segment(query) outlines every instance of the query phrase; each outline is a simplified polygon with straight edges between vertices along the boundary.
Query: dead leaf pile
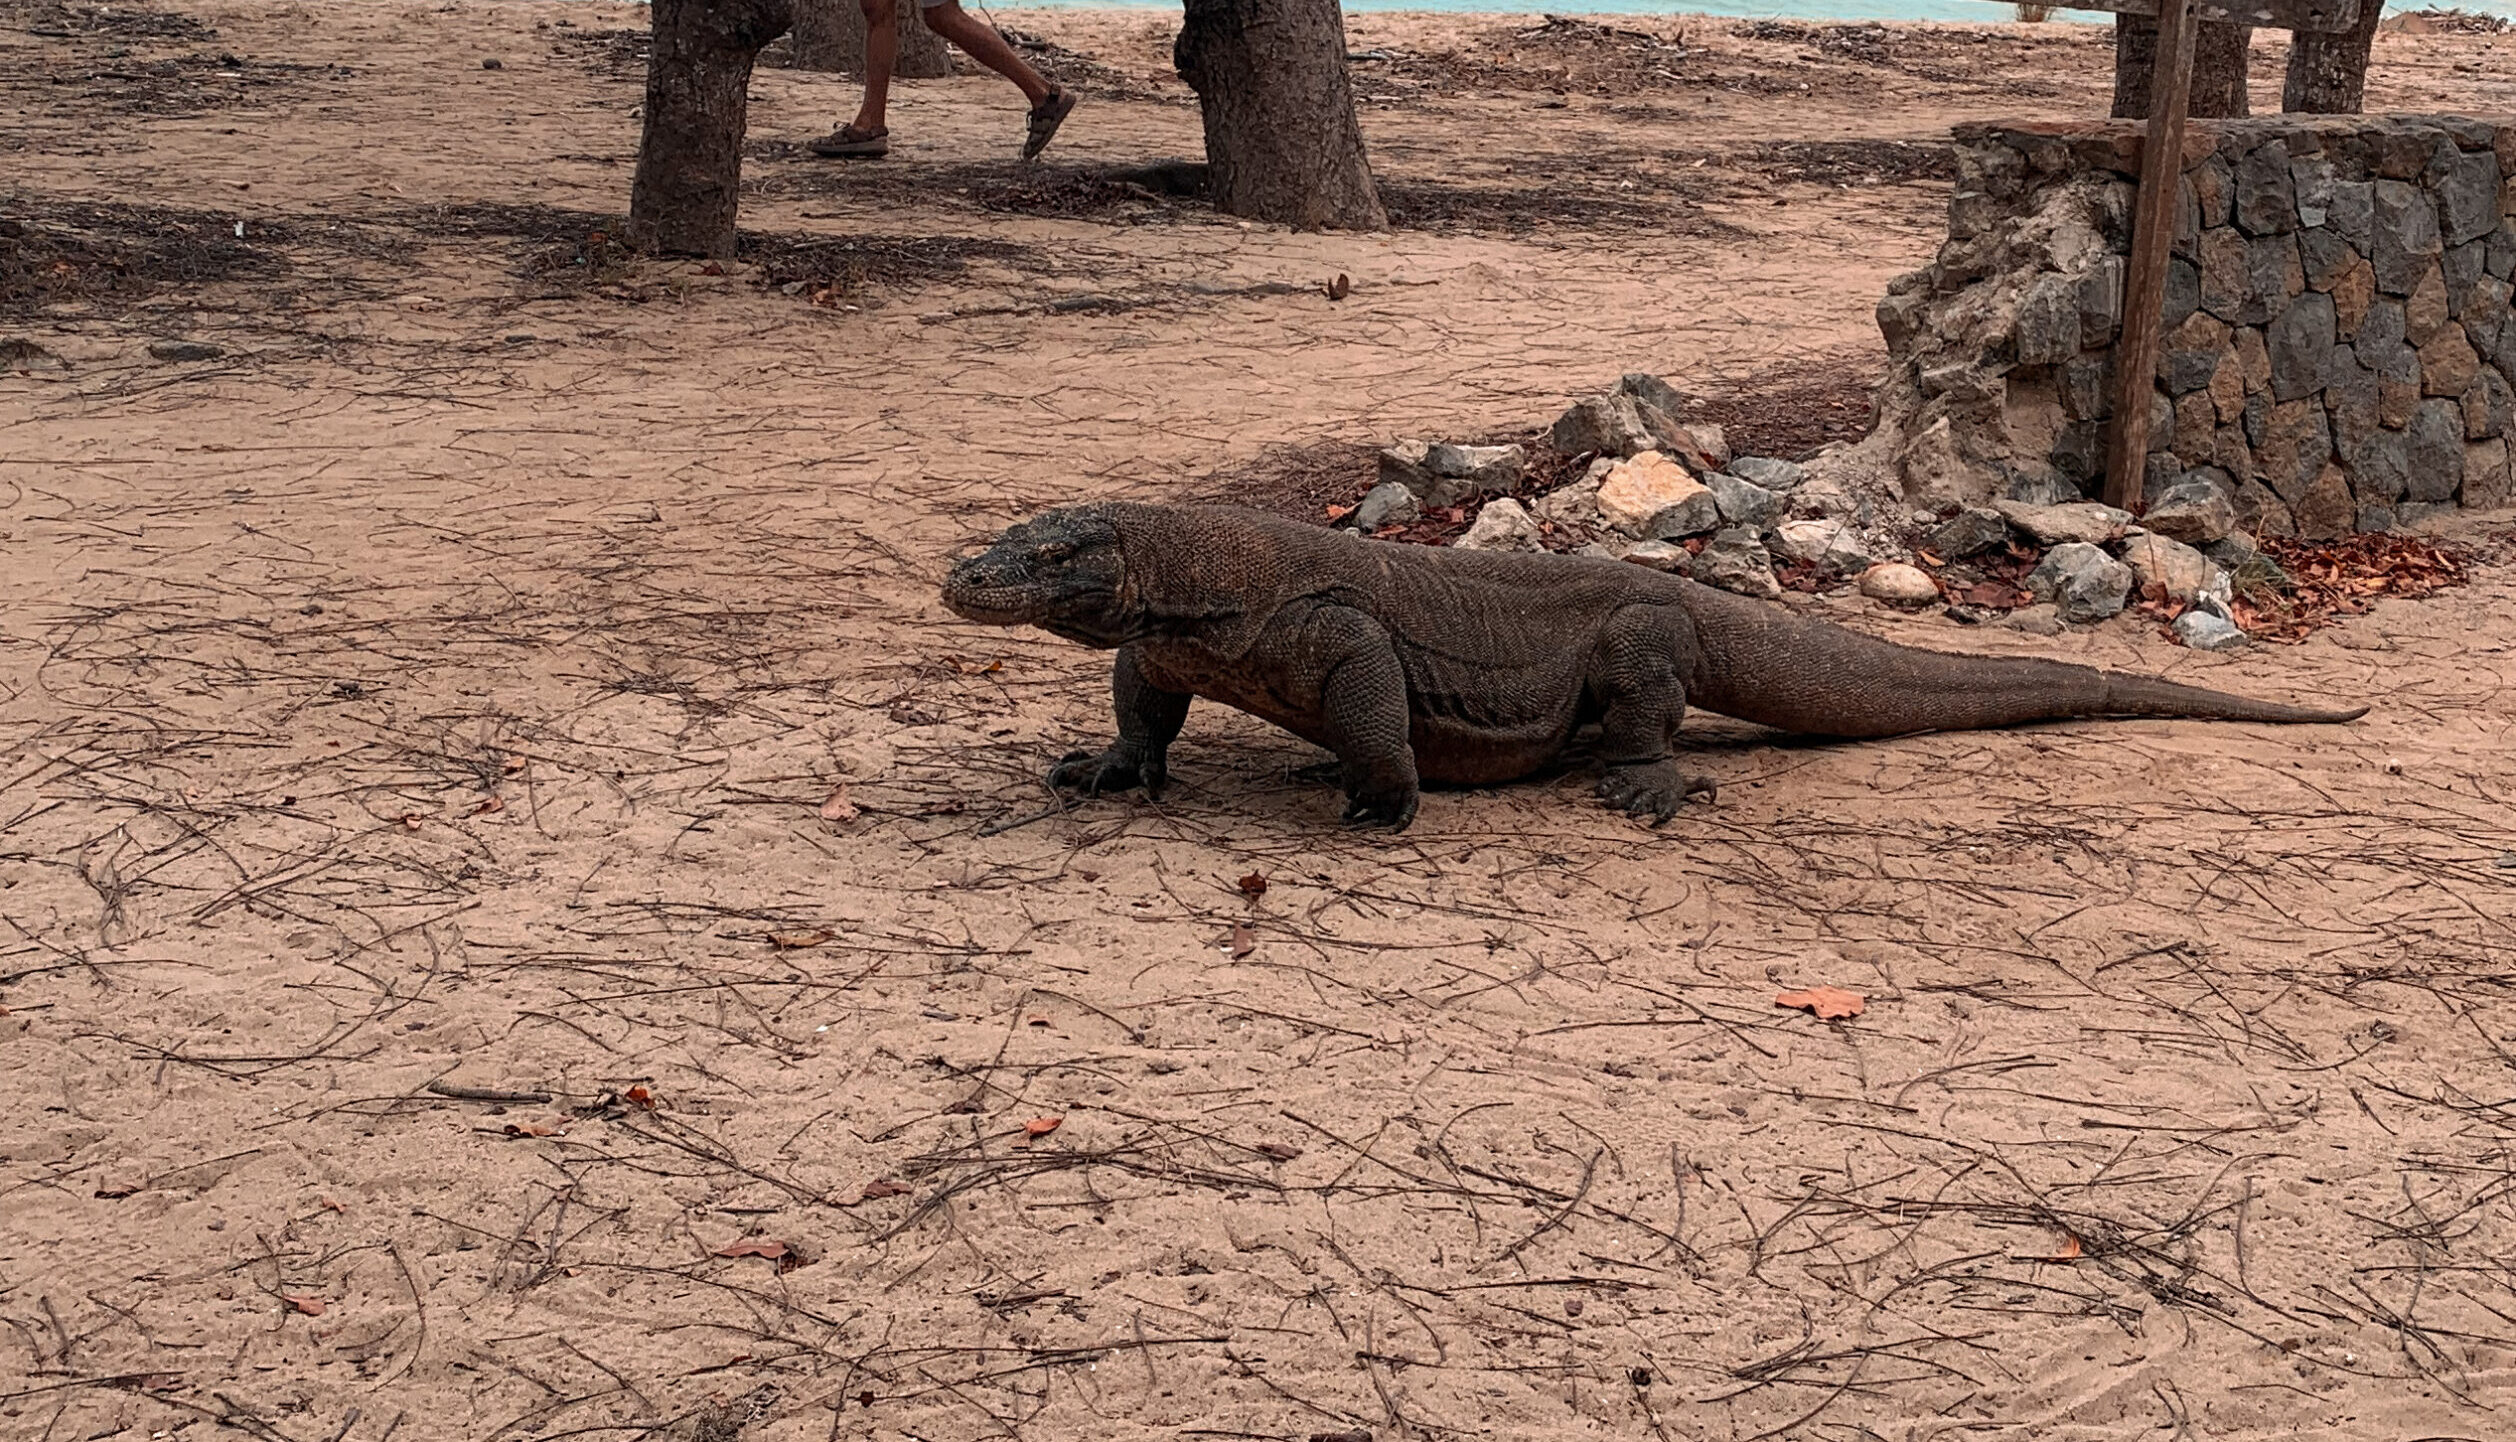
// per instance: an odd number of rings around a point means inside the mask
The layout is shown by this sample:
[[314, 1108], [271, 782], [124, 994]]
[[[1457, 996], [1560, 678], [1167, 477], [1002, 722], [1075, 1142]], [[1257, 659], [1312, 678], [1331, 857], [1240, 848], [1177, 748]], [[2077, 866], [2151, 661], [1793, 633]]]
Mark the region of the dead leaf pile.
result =
[[2470, 560], [2464, 553], [2415, 536], [2363, 532], [2332, 543], [2266, 539], [2260, 549], [2286, 571], [2294, 586], [2286, 594], [2252, 593], [2240, 597], [2233, 608], [2238, 626], [2258, 638], [2294, 643], [2343, 616], [2364, 614], [2378, 598], [2418, 598], [2468, 583]]

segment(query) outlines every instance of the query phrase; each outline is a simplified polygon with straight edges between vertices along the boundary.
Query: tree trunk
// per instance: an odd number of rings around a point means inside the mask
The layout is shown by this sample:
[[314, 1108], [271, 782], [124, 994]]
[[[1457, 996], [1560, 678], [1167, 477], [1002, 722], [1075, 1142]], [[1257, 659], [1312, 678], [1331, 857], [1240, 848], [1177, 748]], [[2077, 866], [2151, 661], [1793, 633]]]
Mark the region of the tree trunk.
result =
[[1384, 229], [1388, 221], [1372, 180], [1347, 76], [1340, 0], [1184, 0], [1184, 20], [1173, 53], [1178, 74], [1200, 96], [1213, 202], [1222, 212], [1304, 228]]
[[2337, 33], [2299, 32], [2293, 36], [2284, 87], [2283, 110], [2297, 113], [2357, 114], [2362, 109], [2366, 74], [2373, 38], [2382, 15], [2382, 0], [2361, 0], [2361, 15], [2351, 30]]
[[786, 30], [790, 21], [789, 0], [652, 0], [652, 45], [640, 151], [633, 182], [628, 229], [630, 246], [647, 252], [729, 258], [734, 254], [741, 155], [747, 113], [747, 88], [759, 50]]
[[[2198, 22], [2188, 115], [2197, 118], [2229, 118], [2249, 115], [2248, 75], [2251, 29], [2231, 22]], [[2158, 35], [2155, 17], [2116, 14], [2116, 64], [2112, 115], [2117, 118], [2148, 119], [2152, 110], [2152, 90]]]
[[[867, 26], [859, 0], [793, 0], [792, 68], [861, 75], [864, 69]], [[897, 0], [898, 26], [898, 55], [893, 74], [903, 78], [943, 78], [953, 72], [944, 40], [923, 24], [917, 0]]]

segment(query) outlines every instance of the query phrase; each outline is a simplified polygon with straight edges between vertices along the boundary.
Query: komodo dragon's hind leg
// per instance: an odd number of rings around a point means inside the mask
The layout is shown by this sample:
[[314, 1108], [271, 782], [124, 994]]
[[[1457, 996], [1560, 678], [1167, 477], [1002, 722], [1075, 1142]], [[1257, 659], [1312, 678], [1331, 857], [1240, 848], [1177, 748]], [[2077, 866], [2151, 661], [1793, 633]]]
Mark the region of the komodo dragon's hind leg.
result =
[[1133, 646], [1118, 649], [1113, 669], [1112, 695], [1119, 733], [1115, 744], [1101, 752], [1077, 751], [1064, 756], [1050, 772], [1047, 780], [1053, 788], [1079, 790], [1088, 796], [1142, 786], [1149, 797], [1157, 798], [1167, 779], [1166, 751], [1182, 729], [1192, 698], [1189, 694], [1158, 689], [1143, 677]]
[[1599, 753], [1607, 768], [1597, 790], [1606, 803], [1633, 816], [1652, 815], [1655, 826], [1667, 822], [1691, 794], [1715, 795], [1717, 787], [1712, 778], [1682, 771], [1671, 756], [1670, 743], [1684, 715], [1686, 698], [1680, 678], [1679, 639], [1658, 607], [1627, 607], [1609, 620], [1602, 633], [1590, 685], [1604, 703]]

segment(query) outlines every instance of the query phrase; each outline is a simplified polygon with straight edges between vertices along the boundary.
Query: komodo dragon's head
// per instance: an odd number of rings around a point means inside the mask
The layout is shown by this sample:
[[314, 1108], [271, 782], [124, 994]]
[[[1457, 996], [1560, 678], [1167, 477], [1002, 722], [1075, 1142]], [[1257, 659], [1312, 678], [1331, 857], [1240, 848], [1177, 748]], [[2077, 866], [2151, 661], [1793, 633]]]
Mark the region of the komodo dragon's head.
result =
[[998, 625], [1035, 625], [1065, 638], [1105, 649], [1138, 639], [1146, 630], [1144, 609], [1130, 590], [1121, 534], [1113, 516], [1102, 506], [1051, 510], [1006, 530], [987, 551], [957, 563], [943, 585], [942, 598], [951, 611], [971, 620]]

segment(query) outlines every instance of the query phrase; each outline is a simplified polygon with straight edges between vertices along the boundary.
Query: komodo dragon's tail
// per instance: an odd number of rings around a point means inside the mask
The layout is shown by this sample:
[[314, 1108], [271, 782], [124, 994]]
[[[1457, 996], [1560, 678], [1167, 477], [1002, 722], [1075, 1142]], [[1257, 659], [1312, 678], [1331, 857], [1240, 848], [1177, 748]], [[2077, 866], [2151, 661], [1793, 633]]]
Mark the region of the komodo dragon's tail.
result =
[[2262, 701], [2151, 678], [2037, 658], [1965, 656], [1901, 646], [1821, 622], [1795, 617], [1762, 603], [1695, 586], [1687, 595], [1704, 661], [1687, 699], [1704, 709], [1796, 732], [1837, 737], [1882, 737], [1929, 731], [1979, 729], [2037, 721], [2089, 717], [2166, 717], [2282, 723], [2339, 723], [2357, 719], [2369, 708], [2317, 708]]

